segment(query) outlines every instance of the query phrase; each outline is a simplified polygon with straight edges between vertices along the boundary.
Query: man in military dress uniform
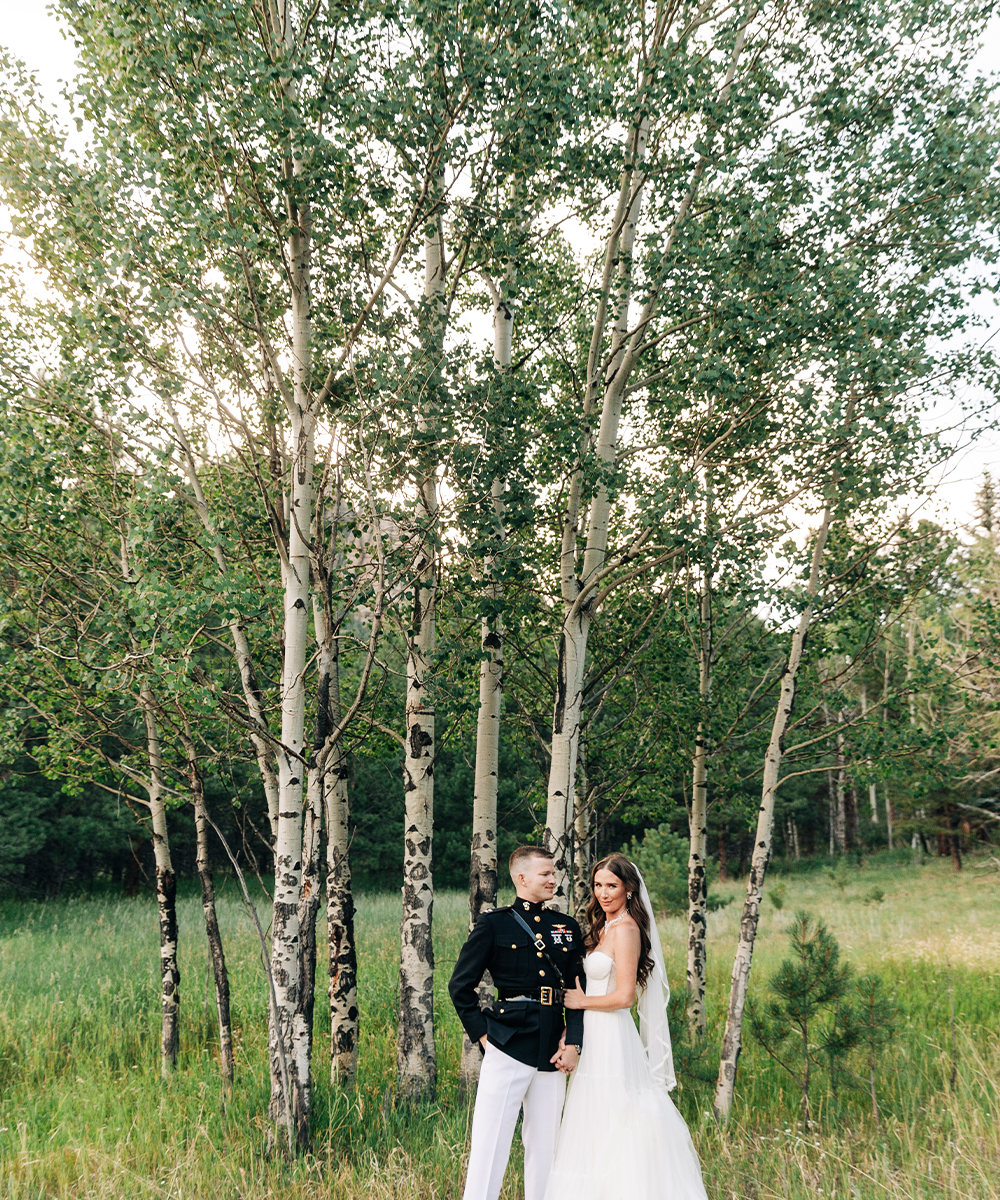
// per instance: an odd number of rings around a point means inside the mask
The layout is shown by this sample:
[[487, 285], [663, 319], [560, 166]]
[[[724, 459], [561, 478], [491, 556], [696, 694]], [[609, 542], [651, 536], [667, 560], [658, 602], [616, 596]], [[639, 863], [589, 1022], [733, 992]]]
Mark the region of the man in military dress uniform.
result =
[[[518, 897], [512, 906], [482, 913], [460, 954], [448, 990], [470, 1040], [479, 1043], [484, 1055], [477, 1091], [472, 1130], [471, 1151], [463, 1200], [498, 1200], [519, 1110], [523, 1107], [522, 1137], [525, 1154], [525, 1200], [542, 1200], [553, 1160], [565, 1091], [565, 1078], [576, 1066], [583, 1035], [583, 1010], [571, 1010], [564, 1016], [562, 988], [584, 979], [582, 934], [575, 919], [543, 906], [554, 895], [556, 879], [552, 855], [539, 847], [521, 846], [510, 857], [510, 872]], [[491, 1008], [479, 1007], [477, 989], [487, 969], [499, 994]]]

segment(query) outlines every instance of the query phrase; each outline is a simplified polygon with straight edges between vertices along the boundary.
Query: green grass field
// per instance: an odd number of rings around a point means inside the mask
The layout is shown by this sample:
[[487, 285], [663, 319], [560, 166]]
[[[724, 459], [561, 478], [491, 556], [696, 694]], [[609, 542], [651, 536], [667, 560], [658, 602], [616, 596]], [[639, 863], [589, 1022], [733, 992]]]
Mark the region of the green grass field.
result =
[[[0, 904], [0, 1197], [39, 1200], [44, 1197], [323, 1200], [327, 1197], [460, 1198], [471, 1112], [456, 1096], [460, 1032], [445, 987], [466, 926], [465, 897], [445, 894], [435, 907], [439, 1097], [433, 1105], [405, 1106], [394, 1101], [396, 974], [399, 899], [389, 895], [358, 899], [362, 1039], [358, 1084], [351, 1093], [328, 1085], [326, 1010], [318, 1003], [313, 1151], [294, 1163], [267, 1155], [266, 997], [255, 937], [230, 880], [220, 889], [220, 913], [232, 978], [238, 1081], [224, 1104], [215, 1059], [216, 1037], [200, 903], [191, 891], [180, 902], [183, 1024], [180, 1069], [167, 1083], [160, 1080], [158, 1054], [157, 927], [153, 900], [106, 897]], [[676, 1055], [686, 1066], [676, 1098], [693, 1131], [711, 1200], [767, 1200], [774, 1197], [1000, 1200], [1000, 877], [969, 862], [959, 877], [946, 860], [884, 863], [874, 860], [853, 870], [845, 894], [821, 871], [781, 876], [786, 892], [782, 911], [765, 901], [754, 965], [754, 993], [787, 952], [786, 926], [798, 907], [825, 918], [855, 968], [881, 972], [901, 1011], [901, 1034], [879, 1072], [882, 1127], [876, 1130], [867, 1093], [848, 1089], [833, 1098], [821, 1079], [813, 1102], [818, 1121], [808, 1132], [801, 1127], [794, 1084], [751, 1043], [741, 1056], [735, 1119], [721, 1132], [708, 1116], [740, 901], [710, 916], [708, 1050], [700, 1056], [681, 1042]], [[678, 1013], [684, 981], [684, 922], [673, 918], [661, 924]], [[505, 1182], [504, 1200], [520, 1196], [517, 1151]], [[883, 903], [865, 905], [860, 898], [875, 884], [886, 893]], [[738, 897], [743, 886], [733, 882], [717, 889]]]

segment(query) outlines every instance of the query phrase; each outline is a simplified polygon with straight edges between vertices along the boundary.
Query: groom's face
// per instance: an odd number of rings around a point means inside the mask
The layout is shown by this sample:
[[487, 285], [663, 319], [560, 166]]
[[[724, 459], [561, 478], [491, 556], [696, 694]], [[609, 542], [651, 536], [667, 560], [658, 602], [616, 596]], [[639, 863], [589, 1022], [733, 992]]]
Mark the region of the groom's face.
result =
[[534, 857], [518, 864], [518, 870], [513, 880], [517, 894], [520, 898], [537, 903], [544, 903], [553, 897], [556, 886], [555, 866], [552, 860], [539, 857]]

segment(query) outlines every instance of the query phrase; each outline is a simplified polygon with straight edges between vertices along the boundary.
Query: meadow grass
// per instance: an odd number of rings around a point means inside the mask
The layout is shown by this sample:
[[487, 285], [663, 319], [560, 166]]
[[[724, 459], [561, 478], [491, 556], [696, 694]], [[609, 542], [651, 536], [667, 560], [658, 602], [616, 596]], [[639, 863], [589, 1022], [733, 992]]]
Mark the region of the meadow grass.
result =
[[[456, 1087], [461, 1030], [448, 1000], [445, 984], [464, 936], [467, 909], [461, 894], [440, 895], [435, 905], [436, 1017], [439, 1083], [436, 1103], [399, 1103], [394, 1089], [399, 901], [395, 896], [360, 896], [357, 919], [362, 1027], [358, 1081], [352, 1090], [331, 1086], [326, 1075], [329, 1046], [326, 1007], [317, 1003], [313, 1152], [291, 1163], [267, 1153], [266, 992], [256, 939], [232, 881], [221, 881], [219, 906], [232, 980], [238, 1078], [232, 1096], [222, 1094], [216, 1061], [217, 1037], [199, 900], [191, 890], [181, 897], [182, 1045], [178, 1071], [165, 1083], [159, 1076], [156, 914], [152, 899], [98, 895], [47, 902], [2, 902], [0, 915], [0, 1198], [247, 1198], [453, 1198], [460, 1197], [471, 1114]], [[673, 1011], [682, 1086], [674, 1094], [700, 1150], [710, 1200], [849, 1198], [1000, 1200], [1000, 1129], [997, 1088], [1000, 1071], [1000, 878], [973, 868], [955, 876], [948, 861], [872, 861], [853, 867], [845, 889], [821, 871], [770, 875], [767, 889], [784, 884], [784, 906], [765, 900], [753, 970], [752, 993], [763, 994], [767, 976], [788, 953], [787, 925], [800, 907], [823, 918], [858, 971], [878, 970], [900, 1009], [900, 1034], [878, 1071], [881, 1126], [876, 1129], [867, 1092], [847, 1087], [832, 1095], [820, 1079], [810, 1130], [801, 1125], [795, 1084], [751, 1042], [742, 1052], [733, 1120], [721, 1131], [708, 1116], [743, 885], [717, 885], [736, 902], [709, 917], [709, 1036], [703, 1048], [689, 1046], [682, 1035], [685, 927], [681, 918], [661, 922], [670, 976], [675, 985]], [[516, 1141], [503, 1200], [520, 1196], [520, 1154]], [[862, 901], [874, 885], [886, 894], [878, 905]]]

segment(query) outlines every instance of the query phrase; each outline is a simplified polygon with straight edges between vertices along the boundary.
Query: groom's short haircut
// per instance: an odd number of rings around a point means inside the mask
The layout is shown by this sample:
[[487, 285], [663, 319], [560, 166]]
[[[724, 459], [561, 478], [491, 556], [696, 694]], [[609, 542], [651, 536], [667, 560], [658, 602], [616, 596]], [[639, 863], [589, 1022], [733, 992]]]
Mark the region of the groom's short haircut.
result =
[[509, 865], [509, 870], [512, 878], [516, 877], [523, 864], [534, 858], [539, 858], [550, 861], [554, 861], [554, 855], [543, 847], [531, 845], [520, 845], [510, 854]]

